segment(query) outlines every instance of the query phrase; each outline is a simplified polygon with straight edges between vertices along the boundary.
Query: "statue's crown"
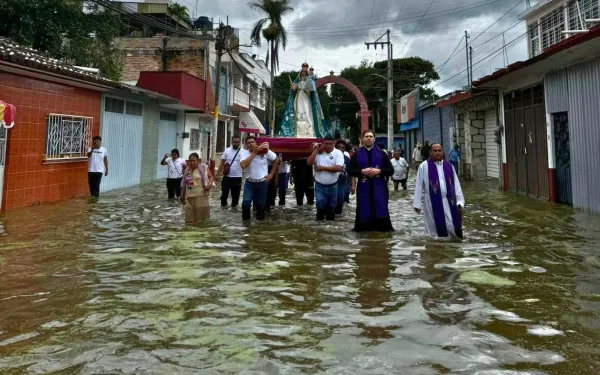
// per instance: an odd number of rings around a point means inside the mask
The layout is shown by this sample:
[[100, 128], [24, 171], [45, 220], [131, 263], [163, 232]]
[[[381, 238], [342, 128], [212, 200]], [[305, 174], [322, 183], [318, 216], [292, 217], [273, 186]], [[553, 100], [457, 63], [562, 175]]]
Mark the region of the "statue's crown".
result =
[[309, 64], [305, 62], [305, 63], [302, 64], [302, 68], [308, 68], [309, 66]]

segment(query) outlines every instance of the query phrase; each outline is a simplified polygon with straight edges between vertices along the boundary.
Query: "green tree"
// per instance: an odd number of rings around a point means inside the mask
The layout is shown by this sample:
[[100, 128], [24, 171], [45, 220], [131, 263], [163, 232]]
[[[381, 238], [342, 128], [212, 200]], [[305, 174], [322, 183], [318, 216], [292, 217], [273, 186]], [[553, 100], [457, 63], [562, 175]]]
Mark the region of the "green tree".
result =
[[[387, 128], [387, 61], [380, 61], [373, 64], [364, 59], [358, 66], [350, 66], [341, 71], [340, 76], [355, 84], [363, 93], [372, 112], [370, 120], [371, 126], [376, 132], [385, 133]], [[415, 89], [420, 87], [421, 99], [428, 99], [434, 94], [433, 90], [424, 88], [428, 84], [440, 78], [431, 62], [418, 57], [393, 59], [393, 87], [394, 99], [392, 103], [395, 112], [395, 102], [402, 96]], [[356, 118], [356, 114], [359, 110], [359, 106], [353, 94], [343, 87], [333, 85], [332, 90], [332, 98], [340, 110], [340, 119], [343, 124], [351, 126], [354, 134], [358, 134], [361, 120]], [[399, 128], [395, 127], [395, 132], [399, 133]]]
[[264, 39], [269, 44], [267, 55], [267, 64], [270, 64], [271, 80], [271, 92], [269, 92], [267, 99], [267, 111], [269, 120], [273, 118], [273, 112], [275, 109], [274, 92], [274, 86], [275, 68], [279, 69], [279, 50], [280, 46], [285, 50], [287, 43], [287, 32], [283, 25], [283, 17], [294, 10], [289, 4], [289, 0], [257, 0], [249, 3], [250, 8], [263, 14], [264, 17], [257, 21], [254, 25], [251, 34], [251, 40], [253, 44], [260, 47]]
[[187, 6], [176, 3], [175, 3], [168, 5], [168, 9], [172, 17], [175, 19], [176, 23], [176, 29], [178, 29], [179, 23], [180, 21], [185, 20], [189, 20], [190, 16], [189, 17], [189, 12]]
[[118, 36], [122, 25], [119, 16], [96, 6], [89, 6], [84, 13], [81, 0], [1, 0], [0, 5], [0, 34], [12, 39], [16, 42], [45, 52], [48, 56], [74, 64], [98, 68], [107, 78], [119, 80], [121, 73], [120, 53], [113, 47], [113, 39]]

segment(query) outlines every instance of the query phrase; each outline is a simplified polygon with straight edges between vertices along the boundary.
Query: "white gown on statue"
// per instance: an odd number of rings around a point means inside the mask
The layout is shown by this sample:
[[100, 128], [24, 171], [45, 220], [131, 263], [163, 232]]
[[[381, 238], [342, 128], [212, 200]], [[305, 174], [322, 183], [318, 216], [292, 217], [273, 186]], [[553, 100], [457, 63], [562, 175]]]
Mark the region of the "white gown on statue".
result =
[[310, 84], [308, 80], [302, 80], [298, 82], [298, 89], [295, 101], [296, 125], [296, 138], [315, 138], [314, 131], [314, 121], [312, 111], [312, 105], [310, 97], [306, 92], [306, 90], [310, 90]]
[[[422, 162], [418, 170], [415, 185], [415, 193], [413, 206], [418, 209], [422, 209], [424, 215], [426, 232], [434, 239], [438, 239], [436, 227], [433, 214], [433, 210], [429, 193], [429, 185], [428, 162]], [[448, 232], [451, 237], [456, 237], [451, 213], [449, 203], [447, 197], [447, 190], [442, 163], [436, 163], [439, 178], [440, 188]], [[456, 172], [453, 168], [454, 174], [454, 181], [457, 204], [464, 208], [465, 202], [462, 190]]]

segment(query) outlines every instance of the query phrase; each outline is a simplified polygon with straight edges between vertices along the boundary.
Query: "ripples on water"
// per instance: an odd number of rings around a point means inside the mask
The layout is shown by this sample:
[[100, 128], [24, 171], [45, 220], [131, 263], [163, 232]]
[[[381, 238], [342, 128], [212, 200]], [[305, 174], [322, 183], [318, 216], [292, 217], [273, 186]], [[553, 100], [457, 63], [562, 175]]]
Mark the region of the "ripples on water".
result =
[[598, 219], [574, 213], [569, 209], [500, 193], [481, 185], [466, 185], [466, 242], [433, 242], [424, 237], [421, 218], [412, 213], [409, 193], [393, 192], [390, 205], [395, 234], [351, 234], [355, 209], [346, 207], [345, 217], [334, 223], [315, 223], [312, 207], [277, 207], [265, 222], [242, 223], [240, 211], [218, 208], [218, 192], [212, 193], [212, 220], [196, 227], [184, 227], [178, 203], [166, 201], [162, 183], [103, 195], [98, 204], [82, 199], [9, 212], [0, 223], [0, 374], [286, 374], [309, 373], [348, 374], [441, 374], [452, 373], [486, 375], [565, 374], [599, 374], [600, 302]]

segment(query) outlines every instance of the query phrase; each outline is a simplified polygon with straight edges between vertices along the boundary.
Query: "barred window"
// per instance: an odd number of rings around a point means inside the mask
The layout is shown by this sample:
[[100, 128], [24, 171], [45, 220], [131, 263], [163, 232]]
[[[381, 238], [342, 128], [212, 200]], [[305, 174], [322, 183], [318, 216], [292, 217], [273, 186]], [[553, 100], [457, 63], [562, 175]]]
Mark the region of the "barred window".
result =
[[126, 114], [131, 115], [138, 116], [142, 116], [143, 114], [143, 104], [134, 102], [127, 101], [126, 104]]
[[562, 7], [559, 7], [542, 18], [541, 18], [540, 22], [542, 51], [564, 39], [564, 34], [561, 33], [565, 30], [565, 25], [564, 12]]
[[160, 114], [160, 120], [163, 121], [167, 121], [176, 122], [177, 120], [177, 113], [173, 112], [165, 112], [161, 111]]
[[530, 41], [531, 55], [530, 57], [534, 57], [540, 53], [540, 45], [539, 32], [538, 23], [537, 21], [532, 24], [529, 25], [528, 29]]
[[60, 159], [76, 157], [86, 157], [87, 148], [91, 146], [92, 140], [93, 117], [74, 116], [61, 114], [49, 114], [46, 120], [46, 159]]
[[190, 132], [190, 150], [198, 150], [200, 147], [200, 130], [198, 129], [191, 129]]
[[584, 20], [584, 24], [582, 25], [577, 6], [577, 1], [571, 1], [568, 5], [569, 30], [585, 30], [589, 27], [585, 24], [585, 19], [595, 19], [599, 18], [599, 0], [579, 0], [579, 7], [581, 12], [581, 16]]

